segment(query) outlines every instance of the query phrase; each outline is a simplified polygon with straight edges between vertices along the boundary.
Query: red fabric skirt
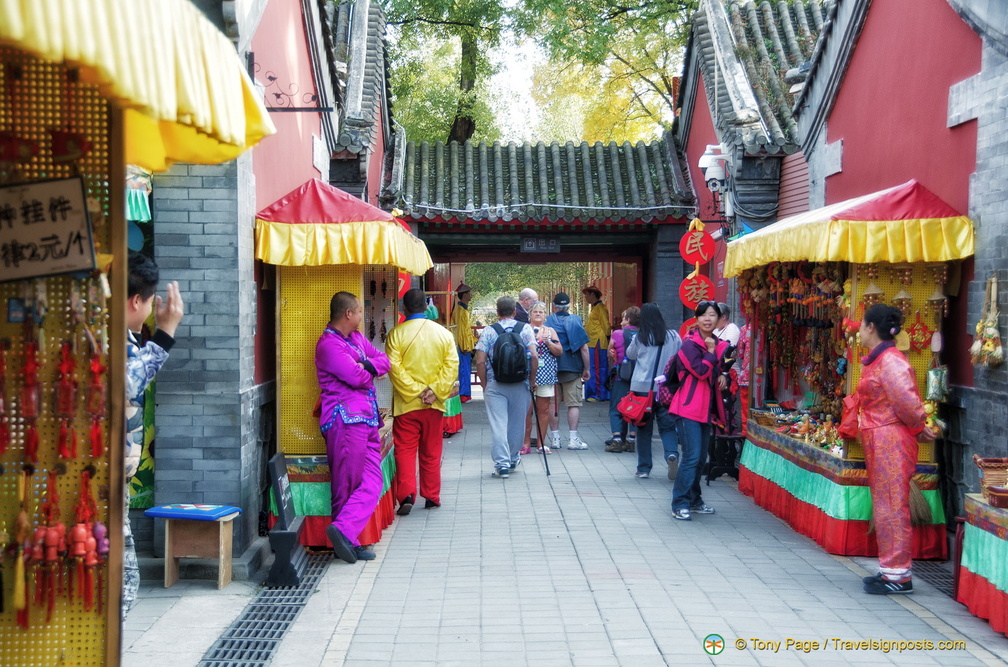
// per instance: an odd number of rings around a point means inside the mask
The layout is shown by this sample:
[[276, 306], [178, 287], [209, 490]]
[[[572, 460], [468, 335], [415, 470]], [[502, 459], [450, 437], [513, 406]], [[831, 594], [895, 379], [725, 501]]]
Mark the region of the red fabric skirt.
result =
[[[868, 534], [868, 521], [838, 519], [831, 517], [814, 505], [798, 500], [782, 487], [752, 472], [744, 466], [740, 466], [738, 490], [754, 499], [757, 504], [787, 522], [794, 530], [815, 540], [826, 552], [840, 555], [876, 557], [879, 553], [875, 533]], [[947, 544], [945, 527], [942, 523], [913, 527], [911, 550], [914, 559], [947, 559]]]

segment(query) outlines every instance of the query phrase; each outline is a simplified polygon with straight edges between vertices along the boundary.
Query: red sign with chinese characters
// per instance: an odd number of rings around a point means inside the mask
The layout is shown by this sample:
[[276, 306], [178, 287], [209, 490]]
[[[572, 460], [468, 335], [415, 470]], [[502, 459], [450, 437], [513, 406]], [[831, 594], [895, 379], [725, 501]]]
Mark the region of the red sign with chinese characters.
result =
[[700, 302], [706, 300], [712, 300], [714, 297], [714, 286], [712, 281], [706, 276], [697, 274], [695, 276], [686, 278], [681, 284], [679, 290], [679, 295], [683, 305], [691, 309], [695, 309]]
[[681, 338], [685, 338], [689, 331], [697, 325], [697, 319], [693, 317], [684, 322], [679, 331]]
[[715, 251], [715, 241], [708, 232], [694, 229], [686, 232], [682, 238], [679, 247], [681, 255], [684, 261], [689, 264], [704, 264], [708, 262], [713, 258]]

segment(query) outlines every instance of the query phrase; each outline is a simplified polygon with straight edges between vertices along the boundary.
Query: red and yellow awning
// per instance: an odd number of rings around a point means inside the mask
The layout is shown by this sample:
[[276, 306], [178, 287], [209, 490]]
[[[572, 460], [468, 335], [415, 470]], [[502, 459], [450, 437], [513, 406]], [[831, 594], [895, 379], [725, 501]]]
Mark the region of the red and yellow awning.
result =
[[258, 213], [255, 232], [256, 258], [270, 264], [289, 266], [347, 264], [395, 266], [414, 275], [424, 274], [433, 264], [425, 244], [410, 232], [407, 227], [392, 215], [318, 179], [312, 179]]
[[898, 186], [790, 217], [728, 243], [724, 271], [725, 277], [734, 277], [746, 269], [779, 261], [842, 261], [856, 263], [875, 263], [940, 262], [964, 258], [973, 254], [975, 245], [973, 223], [968, 217], [961, 215], [914, 179]]
[[231, 42], [188, 0], [0, 0], [0, 44], [25, 51], [49, 62], [63, 62], [80, 70], [82, 80], [97, 85], [105, 96], [125, 110], [126, 161], [152, 171], [165, 170], [173, 161], [212, 164], [233, 159], [276, 130], [259, 96]]

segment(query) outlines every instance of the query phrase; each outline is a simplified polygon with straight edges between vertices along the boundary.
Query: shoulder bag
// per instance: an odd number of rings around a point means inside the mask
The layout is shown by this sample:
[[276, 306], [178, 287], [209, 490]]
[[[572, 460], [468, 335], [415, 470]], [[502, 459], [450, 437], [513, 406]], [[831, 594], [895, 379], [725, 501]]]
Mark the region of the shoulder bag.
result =
[[631, 391], [618, 402], [617, 408], [623, 419], [632, 425], [641, 426], [646, 423], [652, 411], [652, 406], [654, 398], [653, 385], [653, 379], [657, 374], [661, 356], [661, 347], [656, 349], [656, 358], [651, 375], [650, 390], [644, 395]]

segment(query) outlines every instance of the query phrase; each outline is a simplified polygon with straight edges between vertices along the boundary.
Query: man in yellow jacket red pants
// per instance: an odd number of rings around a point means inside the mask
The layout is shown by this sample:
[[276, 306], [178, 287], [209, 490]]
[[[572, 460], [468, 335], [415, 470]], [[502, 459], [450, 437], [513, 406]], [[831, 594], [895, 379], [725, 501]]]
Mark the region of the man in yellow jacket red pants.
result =
[[386, 342], [386, 353], [392, 366], [389, 374], [393, 388], [393, 434], [396, 471], [392, 488], [399, 505], [398, 515], [408, 515], [418, 495], [416, 470], [419, 457], [420, 484], [419, 492], [426, 500], [427, 509], [440, 506], [442, 439], [442, 420], [446, 399], [458, 393], [458, 361], [455, 339], [444, 327], [426, 318], [426, 295], [421, 289], [411, 289], [402, 297], [406, 320], [391, 331]]

